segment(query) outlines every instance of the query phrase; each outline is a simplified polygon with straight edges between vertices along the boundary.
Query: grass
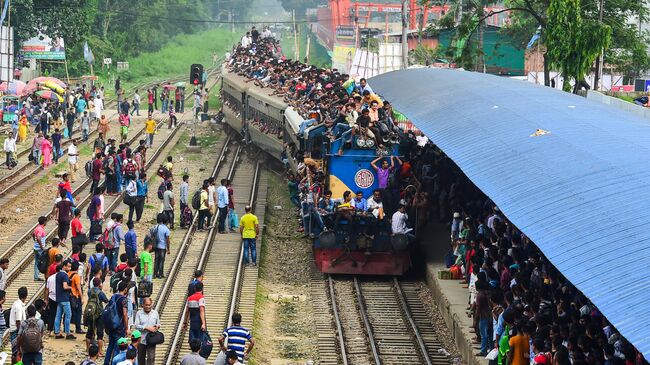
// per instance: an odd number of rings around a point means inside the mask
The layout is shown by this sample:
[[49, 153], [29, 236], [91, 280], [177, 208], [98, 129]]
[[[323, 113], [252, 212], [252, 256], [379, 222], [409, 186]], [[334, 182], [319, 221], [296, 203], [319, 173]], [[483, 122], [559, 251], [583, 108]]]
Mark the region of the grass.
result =
[[[328, 54], [326, 49], [317, 41], [316, 36], [310, 33], [307, 27], [303, 25], [300, 32], [299, 37], [300, 60], [303, 61], [305, 56], [307, 43], [307, 37], [311, 37], [309, 57], [309, 63], [318, 67], [325, 68], [331, 67], [331, 59]], [[295, 54], [294, 40], [292, 32], [286, 32], [281, 40], [281, 44], [283, 52], [288, 58], [294, 58]]]
[[[190, 35], [185, 34], [174, 37], [160, 50], [156, 52], [143, 54], [128, 60], [129, 64], [129, 70], [116, 72], [121, 78], [122, 88], [129, 90], [137, 85], [155, 80], [174, 77], [180, 75], [187, 75], [187, 80], [183, 80], [189, 83], [189, 75], [190, 65], [195, 63], [202, 64], [206, 67], [212, 67], [212, 53], [216, 52], [220, 58], [239, 40], [241, 31], [236, 29], [234, 34], [228, 29], [211, 29]], [[108, 80], [106, 74], [102, 74], [99, 81], [105, 85], [107, 97], [114, 96], [113, 84], [114, 80]], [[140, 91], [141, 96], [146, 95], [144, 91]]]
[[633, 103], [635, 97], [630, 96], [626, 95], [614, 95], [615, 97], [628, 102]]

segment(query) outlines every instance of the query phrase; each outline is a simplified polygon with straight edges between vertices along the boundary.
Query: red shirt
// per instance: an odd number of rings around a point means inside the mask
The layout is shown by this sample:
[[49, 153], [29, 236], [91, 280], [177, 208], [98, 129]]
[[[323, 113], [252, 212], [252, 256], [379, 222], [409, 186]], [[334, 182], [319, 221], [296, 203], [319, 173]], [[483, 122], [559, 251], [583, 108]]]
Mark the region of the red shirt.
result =
[[125, 263], [121, 263], [116, 267], [115, 271], [118, 272], [120, 272], [126, 270], [128, 267], [129, 266]]
[[48, 277], [52, 275], [55, 275], [57, 271], [56, 268], [57, 264], [55, 263], [54, 263], [50, 265], [48, 269], [47, 276]]
[[79, 218], [74, 218], [71, 222], [71, 227], [72, 237], [76, 237], [78, 233], [82, 233], [83, 231], [83, 227], [81, 222]]
[[100, 180], [101, 176], [101, 170], [103, 166], [102, 160], [100, 159], [96, 159], [93, 161], [92, 178], [94, 180]]
[[79, 262], [79, 254], [75, 253], [76, 254], [72, 254], [71, 257], [74, 260], [78, 262]]

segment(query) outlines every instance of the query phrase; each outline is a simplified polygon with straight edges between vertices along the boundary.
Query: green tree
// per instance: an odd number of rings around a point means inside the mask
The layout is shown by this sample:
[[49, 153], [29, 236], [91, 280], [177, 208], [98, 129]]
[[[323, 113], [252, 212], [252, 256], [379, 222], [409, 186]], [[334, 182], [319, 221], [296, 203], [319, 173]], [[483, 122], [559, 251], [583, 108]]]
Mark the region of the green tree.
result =
[[611, 37], [611, 30], [609, 26], [600, 24], [596, 21], [582, 19], [579, 0], [551, 0], [548, 10], [548, 21], [546, 43], [548, 49], [547, 53], [552, 65], [558, 68], [564, 79], [563, 87], [564, 91], [571, 91], [570, 80], [574, 81], [573, 93], [577, 91], [584, 80], [585, 74], [589, 72], [594, 61], [609, 44]]

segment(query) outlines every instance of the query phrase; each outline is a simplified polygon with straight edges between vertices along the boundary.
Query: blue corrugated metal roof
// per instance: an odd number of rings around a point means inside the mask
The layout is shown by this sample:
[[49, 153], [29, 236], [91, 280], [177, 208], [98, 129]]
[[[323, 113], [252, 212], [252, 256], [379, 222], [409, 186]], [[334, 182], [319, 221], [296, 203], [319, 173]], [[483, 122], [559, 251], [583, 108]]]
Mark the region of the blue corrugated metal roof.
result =
[[[646, 358], [650, 360], [650, 317], [646, 315], [650, 294], [648, 271], [650, 261], [650, 124], [640, 117], [570, 94], [522, 81], [464, 71], [440, 69], [414, 69], [388, 73], [370, 79], [371, 86], [404, 114], [454, 161], [473, 182], [496, 203], [512, 222], [534, 241], [553, 264], [600, 309], [609, 320]], [[538, 129], [549, 131], [546, 135], [530, 137]]]

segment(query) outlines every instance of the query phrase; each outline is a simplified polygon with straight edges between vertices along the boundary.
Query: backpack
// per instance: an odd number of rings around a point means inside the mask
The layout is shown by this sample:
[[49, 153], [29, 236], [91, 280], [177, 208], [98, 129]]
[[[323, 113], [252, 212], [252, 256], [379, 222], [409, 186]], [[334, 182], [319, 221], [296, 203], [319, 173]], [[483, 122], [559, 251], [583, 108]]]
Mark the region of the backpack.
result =
[[26, 320], [26, 329], [22, 333], [22, 349], [23, 353], [33, 353], [37, 352], [41, 350], [43, 346], [43, 342], [42, 333], [38, 325], [38, 321], [34, 318], [30, 318]]
[[127, 159], [124, 168], [124, 176], [128, 179], [135, 179], [136, 177], [136, 173], [137, 167], [135, 163], [132, 159]]
[[118, 313], [118, 307], [116, 297], [114, 294], [102, 311], [101, 317], [104, 327], [107, 331], [115, 331], [122, 326], [122, 318], [121, 313]]
[[143, 242], [145, 246], [150, 243], [155, 244], [155, 242], [157, 238], [158, 225], [157, 225], [154, 227], [150, 228], [149, 232], [146, 235]]
[[103, 245], [105, 249], [113, 249], [114, 247], [114, 243], [112, 237], [112, 227], [111, 229], [105, 228], [102, 234], [99, 239], [99, 243]]
[[140, 298], [146, 298], [151, 296], [152, 294], [153, 287], [153, 283], [149, 281], [143, 280], [139, 281], [137, 296]]
[[193, 209], [199, 210], [201, 206], [201, 188], [194, 193], [194, 194], [192, 198], [191, 205]]
[[166, 180], [170, 178], [171, 176], [171, 174], [169, 170], [165, 167], [161, 165], [160, 166], [157, 170], [156, 175]]
[[157, 191], [157, 195], [159, 199], [163, 200], [165, 191], [167, 190], [166, 185], [166, 181], [163, 181], [159, 186], [158, 190]]
[[47, 248], [39, 257], [38, 262], [38, 269], [40, 273], [45, 274], [47, 273], [49, 266], [49, 250], [51, 249]]
[[103, 260], [104, 256], [102, 255], [101, 259], [96, 255], [98, 254], [94, 254], [90, 256], [93, 258], [93, 264], [91, 269], [91, 273], [93, 271], [103, 271]]
[[123, 280], [124, 278], [124, 271], [120, 271], [112, 275], [110, 279], [110, 286], [114, 293], [116, 293], [119, 282]]
[[91, 160], [89, 161], [87, 161], [84, 167], [85, 173], [88, 178], [92, 178], [93, 166], [93, 161]]
[[192, 211], [190, 207], [188, 206], [187, 205], [181, 213], [181, 225], [183, 226], [187, 226], [191, 225], [191, 224], [193, 217]]
[[91, 290], [91, 293], [85, 308], [84, 311], [84, 318], [87, 323], [92, 322], [98, 319], [102, 314], [102, 307], [98, 292], [94, 290]]

